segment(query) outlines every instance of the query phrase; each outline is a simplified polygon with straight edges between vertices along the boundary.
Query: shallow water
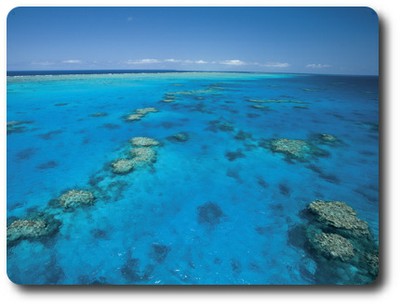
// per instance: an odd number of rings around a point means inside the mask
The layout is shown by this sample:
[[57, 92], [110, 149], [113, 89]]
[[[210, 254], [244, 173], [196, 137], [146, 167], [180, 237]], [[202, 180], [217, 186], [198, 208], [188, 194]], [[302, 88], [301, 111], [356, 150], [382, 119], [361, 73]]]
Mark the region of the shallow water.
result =
[[[328, 76], [284, 74], [218, 73], [133, 73], [125, 74], [14, 76], [7, 79], [7, 121], [23, 122], [7, 136], [7, 209], [9, 221], [37, 212], [48, 212], [62, 223], [58, 233], [46, 239], [23, 240], [8, 248], [8, 275], [14, 282], [28, 284], [266, 284], [363, 283], [353, 265], [342, 266], [333, 277], [310, 252], [294, 243], [291, 238], [296, 227], [307, 223], [301, 213], [312, 200], [319, 199], [344, 201], [357, 211], [359, 218], [368, 222], [377, 244], [379, 199], [378, 188], [378, 77]], [[110, 162], [126, 155], [130, 147], [129, 140], [136, 136], [146, 136], [159, 140], [156, 163], [124, 175], [113, 174], [110, 169]], [[300, 139], [315, 143], [316, 135], [322, 133], [333, 135], [340, 141], [335, 145], [316, 143], [326, 154], [301, 160], [288, 159], [284, 154], [272, 151], [262, 142], [278, 138]], [[71, 188], [90, 190], [97, 196], [94, 205], [66, 212], [48, 203]], [[137, 121], [125, 121], [125, 116], [142, 107], [156, 107], [158, 112], [148, 114]], [[170, 137], [185, 132], [185, 141]]]

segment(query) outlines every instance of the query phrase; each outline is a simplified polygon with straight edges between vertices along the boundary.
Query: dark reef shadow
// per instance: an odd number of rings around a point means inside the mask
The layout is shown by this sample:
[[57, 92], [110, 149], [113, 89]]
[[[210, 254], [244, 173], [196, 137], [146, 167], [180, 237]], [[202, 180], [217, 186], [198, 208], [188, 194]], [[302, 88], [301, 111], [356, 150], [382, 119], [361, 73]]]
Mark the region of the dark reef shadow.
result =
[[38, 150], [36, 148], [32, 147], [21, 150], [15, 156], [17, 161], [27, 160], [34, 156], [37, 152]]
[[41, 170], [45, 170], [54, 168], [58, 166], [58, 162], [53, 160], [49, 160], [49, 161], [42, 163], [36, 166], [36, 169]]
[[[388, 223], [388, 217], [389, 213], [386, 206], [388, 177], [389, 171], [387, 160], [390, 147], [385, 132], [389, 134], [388, 125], [388, 112], [385, 93], [387, 89], [386, 79], [387, 61], [389, 51], [385, 32], [387, 28], [383, 16], [380, 16], [379, 23], [379, 134], [379, 146], [380, 150], [379, 159], [379, 225], [380, 272], [374, 283], [362, 286], [352, 285], [341, 286], [337, 285], [315, 285], [311, 286], [285, 285], [257, 285], [251, 286], [243, 285], [209, 286], [205, 285], [201, 286], [187, 285], [183, 286], [175, 285], [154, 286], [150, 285], [134, 285], [122, 286], [104, 285], [80, 286], [76, 285], [72, 286], [49, 285], [39, 286], [28, 285], [22, 286], [16, 286], [17, 291], [21, 294], [34, 296], [53, 295], [64, 292], [69, 292], [83, 296], [90, 292], [95, 292], [100, 295], [114, 293], [118, 292], [121, 295], [132, 297], [138, 293], [152, 293], [161, 292], [170, 294], [189, 295], [194, 293], [219, 294], [228, 292], [232, 295], [240, 295], [254, 293], [262, 294], [265, 293], [296, 293], [300, 295], [305, 294], [306, 297], [313, 293], [338, 293], [354, 298], [354, 293], [361, 293], [375, 298], [378, 291], [382, 294], [387, 280], [388, 270], [387, 264], [388, 260], [388, 243], [385, 239], [389, 230]], [[392, 169], [391, 173], [396, 170]]]
[[39, 137], [45, 140], [49, 140], [53, 139], [56, 135], [61, 134], [63, 131], [60, 129], [56, 130], [53, 130], [43, 134], [38, 135], [38, 137]]

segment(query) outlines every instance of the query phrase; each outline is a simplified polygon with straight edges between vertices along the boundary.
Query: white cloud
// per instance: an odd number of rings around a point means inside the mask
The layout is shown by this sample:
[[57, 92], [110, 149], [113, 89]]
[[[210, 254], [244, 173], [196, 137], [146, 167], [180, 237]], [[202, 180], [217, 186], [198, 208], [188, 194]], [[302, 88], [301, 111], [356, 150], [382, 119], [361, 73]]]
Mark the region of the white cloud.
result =
[[134, 65], [147, 64], [154, 64], [165, 63], [184, 64], [206, 64], [209, 62], [202, 60], [198, 60], [184, 59], [186, 60], [179, 59], [169, 58], [167, 59], [148, 59], [130, 60], [126, 61], [126, 64]]
[[319, 69], [324, 68], [328, 68], [332, 66], [328, 64], [309, 64], [305, 66], [307, 67], [305, 68]]
[[56, 63], [48, 61], [44, 61], [42, 62], [31, 62], [31, 65], [42, 66], [48, 66], [53, 65]]
[[[170, 58], [164, 59], [148, 58], [146, 59], [141, 59], [129, 60], [125, 62], [126, 64], [133, 65], [158, 64], [167, 63], [167, 64], [194, 65], [215, 64], [219, 65], [236, 66], [254, 66], [276, 68], [286, 68], [290, 66], [290, 64], [285, 62], [268, 62], [263, 64], [256, 62], [246, 62], [238, 59], [234, 59], [218, 61], [207, 61], [200, 59], [201, 60], [186, 59], [182, 59]], [[324, 65], [320, 68], [330, 67], [329, 65]], [[320, 67], [313, 67], [309, 66], [312, 68], [318, 68]], [[315, 64], [310, 64], [313, 65], [319, 65]]]
[[164, 62], [174, 63], [178, 63], [183, 62], [181, 60], [177, 59], [169, 58], [171, 59], [165, 59]]
[[160, 60], [156, 59], [141, 59], [139, 60], [128, 60], [126, 63], [130, 65], [145, 64], [151, 64], [160, 63]]
[[246, 63], [242, 61], [237, 59], [232, 59], [234, 60], [228, 60], [220, 61], [219, 64], [228, 65], [237, 66], [246, 65]]
[[266, 67], [279, 68], [286, 68], [290, 66], [290, 64], [289, 63], [275, 62], [269, 62], [267, 63], [260, 66], [262, 66]]
[[62, 61], [62, 63], [69, 64], [78, 64], [83, 62], [81, 60], [73, 59], [68, 59], [70, 60], [66, 60]]

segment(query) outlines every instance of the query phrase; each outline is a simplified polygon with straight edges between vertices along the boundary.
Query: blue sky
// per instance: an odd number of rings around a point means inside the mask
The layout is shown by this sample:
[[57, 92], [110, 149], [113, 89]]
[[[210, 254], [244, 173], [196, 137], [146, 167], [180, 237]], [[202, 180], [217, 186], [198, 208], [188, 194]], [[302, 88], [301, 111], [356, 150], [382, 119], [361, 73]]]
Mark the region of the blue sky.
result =
[[330, 74], [357, 74], [378, 75], [378, 19], [375, 13], [368, 8], [223, 8], [104, 8], [89, 7], [83, 8], [55, 7], [51, 8], [15, 8], [10, 12], [7, 22], [7, 70], [14, 70], [143, 69], [209, 70], [323, 73]]

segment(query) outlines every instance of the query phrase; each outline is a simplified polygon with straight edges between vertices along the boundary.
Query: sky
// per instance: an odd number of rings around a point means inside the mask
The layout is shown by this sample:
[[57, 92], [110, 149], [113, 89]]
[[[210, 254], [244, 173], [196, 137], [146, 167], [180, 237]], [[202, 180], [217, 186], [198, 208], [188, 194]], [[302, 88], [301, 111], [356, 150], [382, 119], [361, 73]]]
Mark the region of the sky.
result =
[[128, 7], [124, 8], [110, 7], [19, 7], [9, 13], [7, 21], [7, 70], [86, 70], [117, 69], [142, 70], [147, 69], [168, 70], [242, 71], [283, 72], [365, 75], [379, 75], [379, 40], [378, 17], [374, 11], [366, 7], [328, 8], [230, 7], [163, 7]]

